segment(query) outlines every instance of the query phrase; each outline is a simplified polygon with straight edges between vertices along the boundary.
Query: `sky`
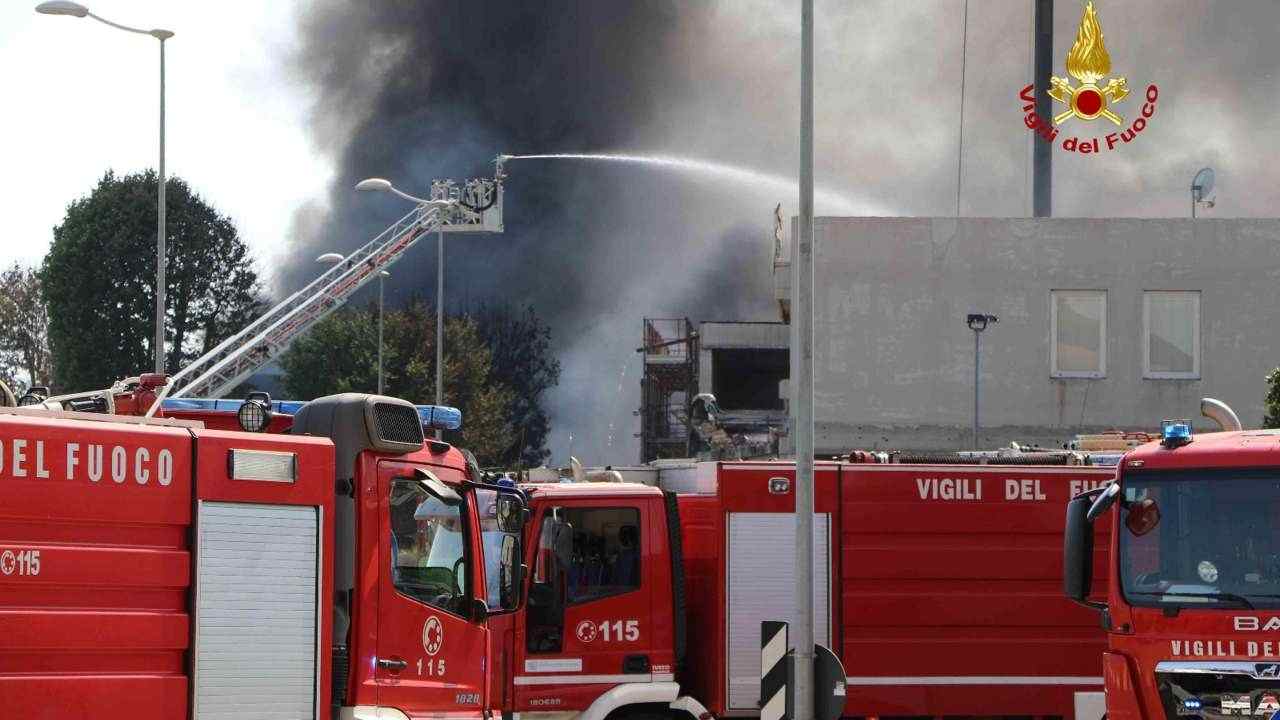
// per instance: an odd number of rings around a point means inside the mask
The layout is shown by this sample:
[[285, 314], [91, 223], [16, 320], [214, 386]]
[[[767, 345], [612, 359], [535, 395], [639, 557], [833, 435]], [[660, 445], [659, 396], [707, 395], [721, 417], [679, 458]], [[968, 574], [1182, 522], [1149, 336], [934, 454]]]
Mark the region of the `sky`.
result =
[[[128, 26], [171, 29], [176, 35], [166, 43], [166, 171], [189, 181], [195, 191], [233, 220], [266, 277], [284, 252], [295, 207], [319, 197], [333, 173], [328, 159], [315, 149], [305, 126], [310, 105], [306, 87], [291, 80], [286, 59], [297, 41], [297, 8], [294, 2], [161, 2], [157, 0], [101, 0], [87, 3], [93, 13]], [[120, 174], [156, 167], [158, 160], [159, 42], [152, 37], [121, 32], [91, 19], [38, 15], [35, 0], [7, 0], [0, 4], [0, 84], [8, 101], [0, 123], [0, 153], [8, 168], [0, 177], [0, 197], [5, 198], [4, 232], [0, 234], [0, 264], [39, 264], [68, 203], [89, 192], [108, 167]]]
[[[170, 28], [178, 34], [169, 43], [168, 166], [237, 224], [271, 290], [295, 287], [321, 249], [351, 250], [405, 211], [391, 199], [351, 201], [350, 184], [361, 175], [397, 171], [413, 188], [438, 175], [476, 172], [499, 152], [633, 152], [705, 158], [794, 179], [798, 163], [798, 1], [700, 0], [619, 4], [660, 30], [652, 51], [629, 46], [620, 60], [603, 37], [620, 37], [575, 0], [548, 0], [538, 21], [560, 27], [553, 37], [625, 79], [626, 103], [595, 87], [564, 90], [537, 73], [537, 62], [556, 63], [495, 30], [438, 35], [404, 18], [422, 5], [339, 1], [214, 3], [102, 0], [92, 10], [122, 23]], [[478, 272], [547, 307], [565, 374], [551, 396], [554, 463], [574, 452], [593, 462], [633, 462], [639, 320], [644, 315], [687, 316], [697, 320], [774, 320], [767, 269], [753, 253], [770, 242], [773, 204], [795, 213], [795, 194], [713, 178], [585, 165], [560, 168], [523, 161], [509, 165], [507, 231], [502, 238], [450, 243], [449, 282], [465, 292]], [[817, 184], [869, 213], [919, 216], [1016, 216], [1030, 214], [1030, 148], [1018, 93], [1031, 80], [1030, 1], [970, 0], [934, 0], [816, 0], [816, 166]], [[1180, 217], [1189, 213], [1189, 180], [1201, 166], [1217, 169], [1216, 205], [1205, 217], [1274, 217], [1280, 196], [1279, 4], [1271, 0], [1096, 0], [1114, 73], [1126, 77], [1132, 94], [1115, 108], [1132, 123], [1149, 83], [1160, 87], [1156, 113], [1132, 145], [1093, 157], [1054, 151], [1054, 213], [1061, 216]], [[39, 261], [67, 202], [87, 192], [108, 166], [122, 173], [154, 166], [156, 151], [156, 40], [115, 31], [91, 20], [38, 16], [27, 3], [0, 6], [0, 76], [11, 111], [0, 115], [0, 149], [10, 168], [0, 179], [7, 223], [0, 237], [0, 263]], [[465, 55], [511, 59], [515, 82], [491, 82], [479, 103], [458, 105], [434, 91]], [[546, 195], [550, 187], [581, 215], [556, 218], [576, 251], [551, 258], [534, 251], [548, 236], [522, 199]], [[501, 127], [524, 119], [550, 127], [588, 125], [576, 145], [510, 147]], [[1084, 3], [1057, 0], [1054, 73], [1065, 76], [1065, 60]], [[457, 121], [458, 156], [446, 160], [424, 125]], [[431, 286], [396, 270], [389, 291], [392, 298]], [[435, 248], [417, 248], [402, 262], [425, 277]], [[1059, 135], [1103, 136], [1102, 121], [1086, 126], [1070, 120]], [[617, 112], [599, 133], [583, 114]], [[707, 303], [708, 289], [750, 298]], [[475, 23], [498, 22], [504, 13], [475, 11]], [[587, 108], [574, 105], [580, 91], [604, 103]], [[570, 313], [556, 306], [557, 295], [580, 306]], [[508, 260], [538, 258], [515, 273]], [[454, 37], [484, 44], [449, 47]]]

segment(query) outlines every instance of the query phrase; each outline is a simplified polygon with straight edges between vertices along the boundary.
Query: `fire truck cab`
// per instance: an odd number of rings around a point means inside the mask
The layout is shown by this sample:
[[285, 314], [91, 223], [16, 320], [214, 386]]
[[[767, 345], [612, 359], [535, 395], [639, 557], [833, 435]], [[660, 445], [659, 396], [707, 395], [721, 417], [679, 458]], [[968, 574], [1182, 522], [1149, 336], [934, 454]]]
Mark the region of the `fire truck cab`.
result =
[[[1169, 718], [1275, 717], [1280, 711], [1280, 535], [1276, 531], [1280, 497], [1280, 435], [1275, 431], [1235, 431], [1193, 435], [1186, 421], [1166, 424], [1162, 441], [1143, 445], [1123, 457], [1114, 482], [1076, 497], [1068, 504], [1064, 546], [1064, 590], [1069, 598], [1098, 610], [1108, 645], [1103, 664], [1108, 718], [1114, 720]], [[1104, 592], [1091, 593], [1094, 566], [1105, 559], [1097, 574], [1110, 579]], [[1104, 534], [1095, 531], [1094, 525], [1114, 514]], [[1095, 535], [1105, 544], [1095, 548]]]

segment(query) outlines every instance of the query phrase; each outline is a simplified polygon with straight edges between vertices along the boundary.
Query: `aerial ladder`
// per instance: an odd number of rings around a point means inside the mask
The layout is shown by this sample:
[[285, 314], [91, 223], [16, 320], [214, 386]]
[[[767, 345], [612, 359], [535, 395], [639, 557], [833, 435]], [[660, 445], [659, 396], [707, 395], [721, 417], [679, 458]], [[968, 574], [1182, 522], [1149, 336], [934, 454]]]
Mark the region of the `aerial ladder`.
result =
[[111, 413], [127, 411], [117, 406], [117, 398], [138, 389], [152, 390], [155, 399], [131, 410], [140, 414], [145, 407], [147, 417], [154, 415], [166, 397], [217, 398], [225, 396], [262, 366], [282, 355], [296, 339], [350, 299], [354, 294], [402, 257], [418, 240], [435, 232], [502, 232], [504, 156], [496, 158], [494, 178], [474, 178], [461, 185], [452, 180], [433, 180], [429, 201], [419, 203], [402, 218], [290, 296], [166, 380], [161, 376], [141, 376], [118, 381], [112, 388], [50, 397], [24, 396], [19, 404], [41, 405], [50, 410], [86, 410]]

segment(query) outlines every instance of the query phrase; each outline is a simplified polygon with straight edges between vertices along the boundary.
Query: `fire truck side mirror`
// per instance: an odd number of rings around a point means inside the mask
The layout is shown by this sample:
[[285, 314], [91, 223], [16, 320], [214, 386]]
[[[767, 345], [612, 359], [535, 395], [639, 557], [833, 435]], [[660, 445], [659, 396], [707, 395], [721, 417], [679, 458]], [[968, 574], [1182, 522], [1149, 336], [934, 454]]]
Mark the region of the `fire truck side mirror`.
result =
[[499, 600], [503, 610], [513, 610], [519, 607], [519, 593], [522, 586], [525, 566], [521, 563], [520, 542], [516, 535], [508, 534], [503, 536], [500, 551], [499, 578]]
[[496, 518], [499, 529], [505, 533], [518, 533], [522, 532], [527, 514], [527, 510], [518, 496], [506, 493], [497, 495], [496, 506]]
[[1094, 533], [1093, 522], [1088, 516], [1094, 501], [1093, 494], [1083, 494], [1072, 499], [1067, 505], [1063, 547], [1063, 588], [1065, 596], [1080, 604], [1099, 610], [1101, 604], [1088, 600], [1092, 585], [1094, 542]]

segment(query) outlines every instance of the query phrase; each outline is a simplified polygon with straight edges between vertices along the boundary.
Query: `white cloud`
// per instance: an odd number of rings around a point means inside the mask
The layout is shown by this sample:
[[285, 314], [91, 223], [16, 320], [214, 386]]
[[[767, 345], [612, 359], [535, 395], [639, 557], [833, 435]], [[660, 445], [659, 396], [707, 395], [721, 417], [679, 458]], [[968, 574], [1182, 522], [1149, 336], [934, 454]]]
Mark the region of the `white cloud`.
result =
[[[92, 11], [121, 24], [171, 29], [177, 35], [166, 43], [167, 101], [167, 172], [185, 178], [199, 194], [234, 221], [268, 282], [283, 249], [295, 207], [322, 197], [333, 173], [328, 158], [313, 147], [306, 123], [311, 98], [291, 80], [283, 60], [296, 41], [296, 3], [176, 3], [151, 0], [128, 2], [89, 2]], [[31, 2], [7, 2], [0, 9], [0, 86], [5, 87], [7, 112], [0, 116], [0, 154], [7, 168], [0, 176], [5, 231], [0, 236], [0, 263], [41, 261], [68, 202], [87, 193], [108, 167], [120, 173], [155, 167], [158, 159], [158, 42], [150, 37], [127, 34], [88, 19], [37, 15]]]

